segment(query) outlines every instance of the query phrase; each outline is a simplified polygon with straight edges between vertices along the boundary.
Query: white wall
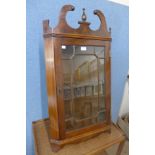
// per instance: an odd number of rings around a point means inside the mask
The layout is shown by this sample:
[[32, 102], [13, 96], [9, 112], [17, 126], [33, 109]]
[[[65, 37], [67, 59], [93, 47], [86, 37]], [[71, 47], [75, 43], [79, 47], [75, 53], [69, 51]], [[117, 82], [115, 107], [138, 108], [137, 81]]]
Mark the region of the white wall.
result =
[[127, 113], [129, 113], [129, 79], [127, 79], [125, 84], [124, 91], [123, 95], [120, 109], [119, 114], [120, 117]]

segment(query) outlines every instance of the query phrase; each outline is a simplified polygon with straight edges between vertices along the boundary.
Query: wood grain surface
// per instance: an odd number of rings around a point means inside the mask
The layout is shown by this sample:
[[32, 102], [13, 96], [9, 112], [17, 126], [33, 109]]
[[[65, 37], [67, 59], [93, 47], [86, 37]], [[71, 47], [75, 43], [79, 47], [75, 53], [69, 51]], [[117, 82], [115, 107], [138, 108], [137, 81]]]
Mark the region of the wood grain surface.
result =
[[121, 146], [119, 148], [119, 153], [121, 153], [121, 148], [122, 150], [123, 145], [122, 145], [125, 139], [124, 133], [118, 128], [113, 124], [111, 126], [111, 134], [107, 133], [102, 133], [95, 137], [85, 141], [75, 144], [70, 144], [66, 145], [60, 150], [57, 153], [53, 152], [52, 151], [48, 130], [49, 125], [49, 121], [47, 118], [46, 120], [42, 120], [35, 122], [33, 122], [34, 142], [35, 142], [35, 155], [96, 155], [113, 145], [115, 144], [119, 144], [120, 142]]

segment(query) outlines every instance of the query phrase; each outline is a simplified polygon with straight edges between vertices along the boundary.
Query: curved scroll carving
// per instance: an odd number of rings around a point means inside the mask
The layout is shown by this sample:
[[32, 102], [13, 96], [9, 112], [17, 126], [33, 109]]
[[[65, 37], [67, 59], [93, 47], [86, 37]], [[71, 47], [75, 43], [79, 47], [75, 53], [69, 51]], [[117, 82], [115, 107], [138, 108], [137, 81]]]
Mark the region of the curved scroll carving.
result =
[[68, 25], [66, 21], [66, 16], [68, 11], [74, 11], [75, 9], [76, 8], [72, 5], [67, 5], [63, 6], [60, 12], [59, 18], [59, 22], [58, 26], [60, 26], [62, 23], [67, 25], [68, 27]]
[[98, 16], [100, 20], [101, 24], [100, 25], [99, 31], [104, 32], [104, 33], [109, 31], [107, 31], [107, 27], [105, 17], [103, 13], [99, 10], [94, 10], [94, 14]]
[[[58, 34], [59, 36], [61, 33], [61, 36], [65, 34], [76, 35], [84, 35], [95, 36], [111, 38], [111, 32], [108, 32], [105, 18], [104, 14], [99, 10], [94, 10], [94, 14], [98, 16], [100, 20], [101, 23], [99, 29], [94, 31], [95, 30], [91, 30], [89, 26], [91, 24], [88, 22], [86, 22], [85, 16], [84, 20], [82, 19], [82, 21], [78, 22], [80, 24], [79, 28], [75, 29], [71, 27], [67, 24], [66, 17], [68, 11], [74, 11], [75, 9], [76, 8], [72, 5], [66, 5], [64, 6], [63, 6], [60, 12], [59, 18], [58, 25], [53, 29], [49, 27], [49, 21], [47, 20], [46, 19], [43, 23], [44, 31], [44, 36], [53, 36]], [[83, 9], [84, 14], [83, 12], [82, 18], [85, 15], [86, 17], [84, 10], [86, 9]]]
[[72, 5], [66, 5], [64, 6], [63, 6], [60, 12], [58, 25], [54, 28], [55, 33], [56, 32], [59, 32], [61, 29], [61, 32], [65, 32], [66, 30], [66, 32], [73, 31], [75, 30], [68, 25], [66, 20], [67, 12], [72, 11], [76, 10], [74, 9], [76, 8]]

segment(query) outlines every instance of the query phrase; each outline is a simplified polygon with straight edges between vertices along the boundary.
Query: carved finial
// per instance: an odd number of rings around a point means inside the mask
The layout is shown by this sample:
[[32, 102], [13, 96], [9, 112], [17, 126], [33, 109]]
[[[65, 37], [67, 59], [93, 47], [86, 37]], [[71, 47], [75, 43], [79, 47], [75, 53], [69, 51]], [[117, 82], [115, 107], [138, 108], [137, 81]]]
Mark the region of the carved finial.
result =
[[87, 19], [87, 17], [85, 13], [85, 8], [83, 8], [83, 12], [82, 17], [81, 17], [83, 22], [85, 22]]

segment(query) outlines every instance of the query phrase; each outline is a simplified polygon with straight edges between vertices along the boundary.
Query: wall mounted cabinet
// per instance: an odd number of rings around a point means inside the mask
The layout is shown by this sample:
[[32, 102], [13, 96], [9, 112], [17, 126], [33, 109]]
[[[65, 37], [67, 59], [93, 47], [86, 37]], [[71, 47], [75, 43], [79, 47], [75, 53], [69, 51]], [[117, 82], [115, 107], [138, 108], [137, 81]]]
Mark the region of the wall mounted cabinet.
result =
[[98, 16], [101, 23], [99, 29], [94, 31], [89, 28], [90, 23], [86, 21], [87, 17], [84, 9], [83, 8], [82, 20], [78, 22], [79, 24], [79, 28], [75, 29], [69, 26], [66, 21], [66, 15], [68, 11], [73, 11], [75, 6], [69, 5], [65, 5], [61, 10], [58, 25], [54, 28], [49, 27], [49, 20], [43, 21], [44, 40], [45, 50], [46, 76], [48, 99], [48, 107], [50, 124], [50, 128], [49, 130], [52, 147], [54, 151], [58, 151], [65, 144], [77, 142], [94, 136], [105, 131], [110, 131], [111, 117], [111, 74], [111, 60], [110, 56], [111, 34], [111, 29], [107, 30], [105, 18], [102, 12], [98, 10], [94, 10], [94, 14]]

